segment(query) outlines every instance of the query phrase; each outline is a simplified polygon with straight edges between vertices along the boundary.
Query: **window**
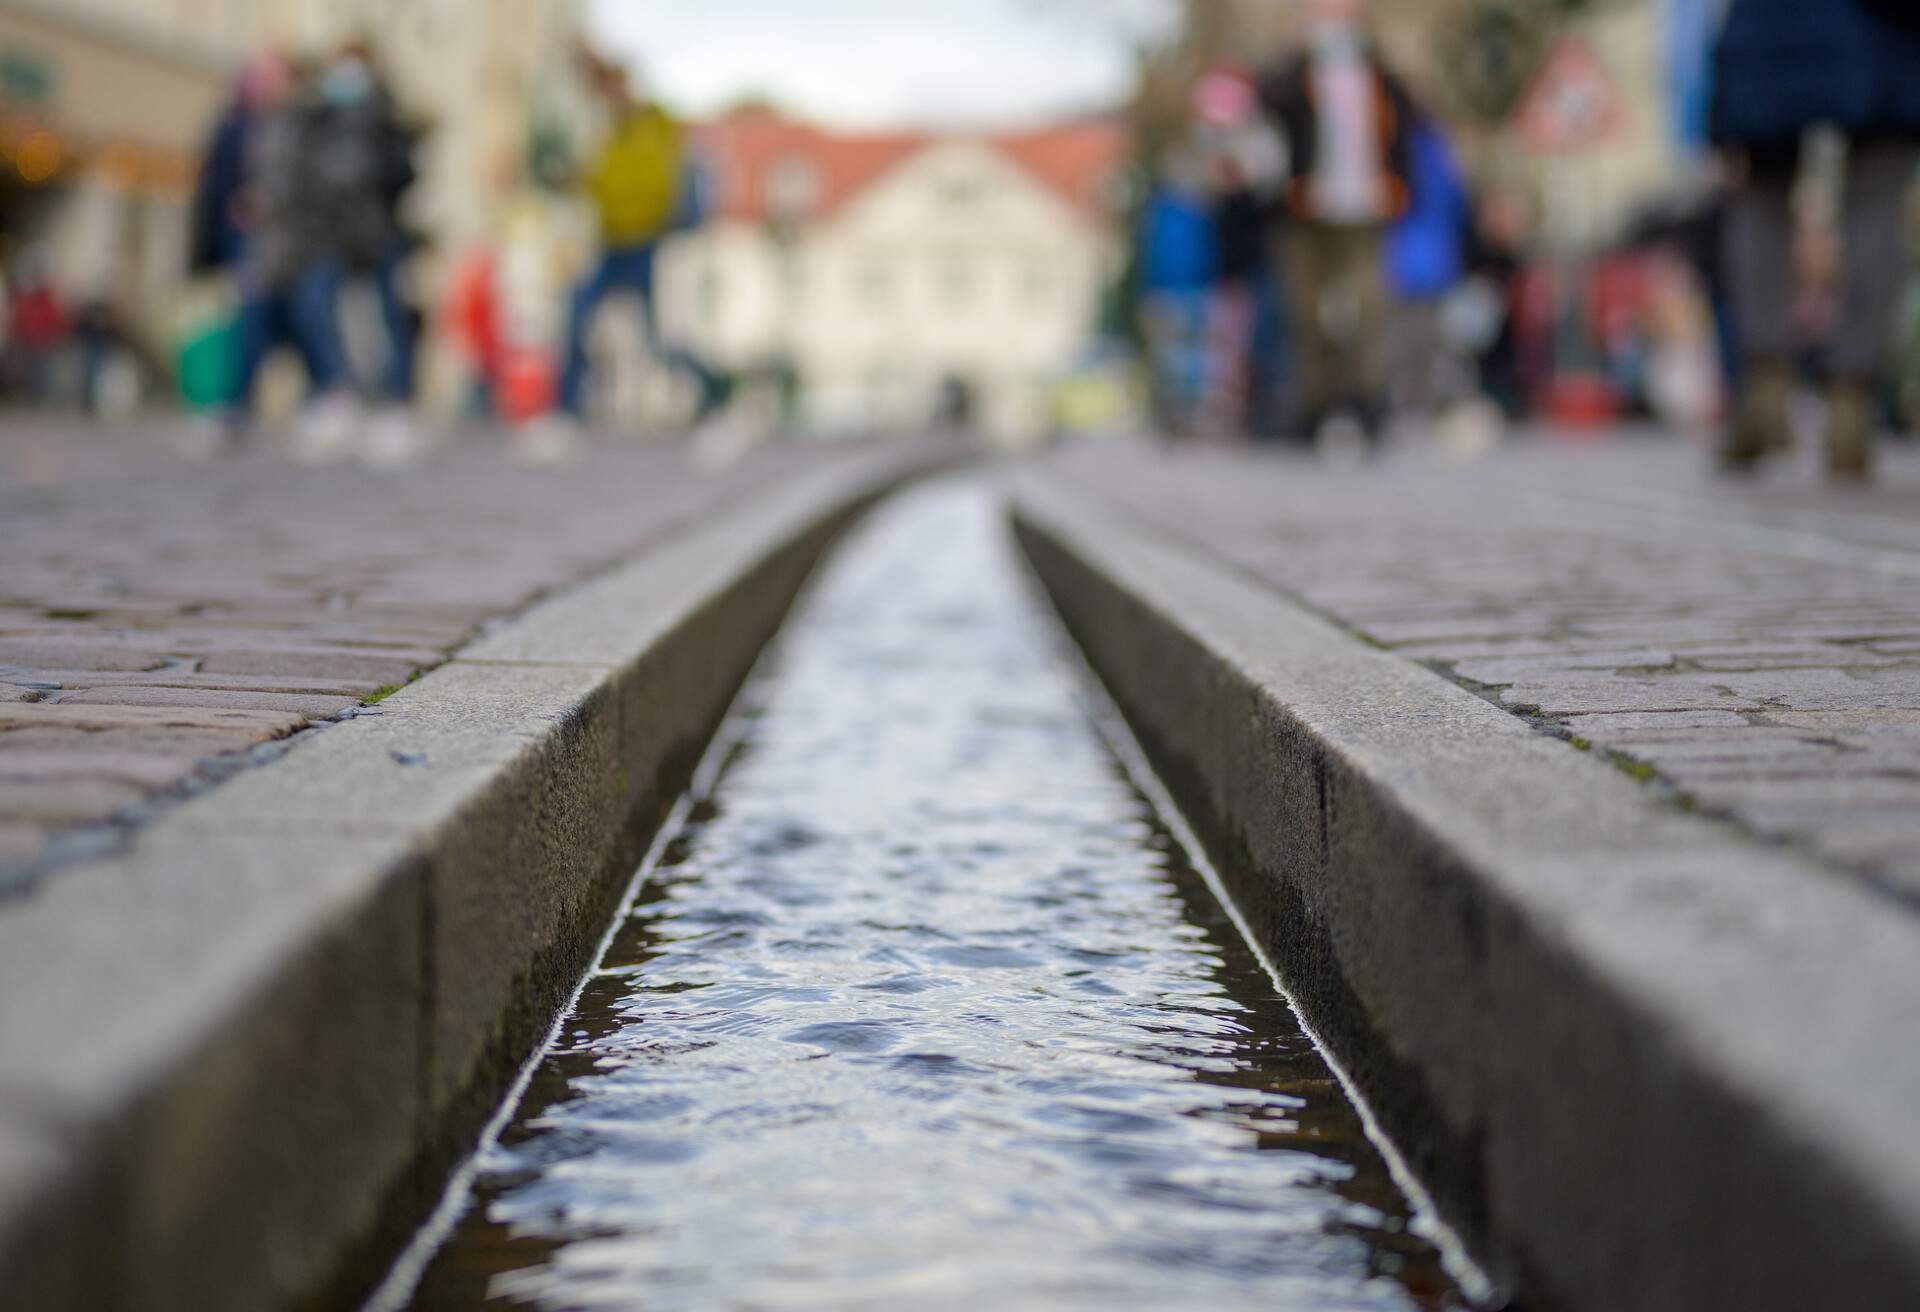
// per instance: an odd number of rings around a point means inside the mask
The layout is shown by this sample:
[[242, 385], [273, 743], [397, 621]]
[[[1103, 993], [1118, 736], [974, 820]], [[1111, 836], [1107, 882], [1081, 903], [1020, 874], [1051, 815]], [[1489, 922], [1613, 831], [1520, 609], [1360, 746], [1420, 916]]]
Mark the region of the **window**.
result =
[[893, 269], [885, 258], [877, 255], [868, 257], [861, 262], [857, 277], [857, 294], [862, 303], [869, 306], [885, 305], [891, 298], [893, 289]]
[[809, 216], [820, 202], [820, 183], [818, 173], [811, 161], [799, 155], [789, 155], [777, 160], [769, 171], [767, 183], [767, 203], [771, 215], [777, 219], [796, 220]]
[[939, 185], [938, 194], [942, 206], [951, 209], [970, 209], [980, 201], [984, 190], [979, 180], [971, 175], [954, 175], [943, 179]]
[[971, 262], [964, 256], [956, 254], [947, 256], [942, 262], [939, 277], [941, 299], [950, 308], [959, 308], [971, 301], [973, 292], [973, 268]]
[[696, 300], [699, 316], [703, 323], [712, 324], [720, 317], [725, 286], [724, 275], [716, 262], [709, 261], [700, 266], [696, 284]]
[[1053, 297], [1056, 285], [1053, 271], [1043, 260], [1033, 259], [1023, 264], [1020, 275], [1019, 290], [1021, 303], [1029, 307], [1038, 307], [1047, 304]]
[[796, 304], [804, 300], [808, 293], [808, 269], [801, 253], [790, 249], [782, 251], [778, 264], [778, 275], [782, 289], [782, 294], [790, 304]]

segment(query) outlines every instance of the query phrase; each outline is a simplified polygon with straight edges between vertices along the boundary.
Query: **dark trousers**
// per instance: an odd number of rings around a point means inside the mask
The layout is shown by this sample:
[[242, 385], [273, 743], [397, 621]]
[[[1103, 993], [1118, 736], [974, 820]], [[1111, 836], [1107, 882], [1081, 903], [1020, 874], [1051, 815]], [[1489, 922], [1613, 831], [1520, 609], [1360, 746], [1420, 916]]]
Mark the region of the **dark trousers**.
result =
[[[1906, 194], [1920, 160], [1920, 144], [1885, 139], [1856, 141], [1850, 149], [1841, 214], [1843, 258], [1840, 316], [1830, 347], [1830, 364], [1837, 377], [1858, 381], [1873, 379], [1881, 369], [1896, 304], [1905, 284]], [[1746, 360], [1784, 362], [1797, 350], [1793, 318], [1796, 286], [1791, 195], [1799, 164], [1797, 147], [1751, 152], [1747, 178], [1732, 199], [1726, 235], [1725, 264], [1738, 346]]]
[[573, 292], [568, 311], [566, 344], [558, 396], [560, 409], [575, 416], [582, 415], [588, 364], [586, 340], [594, 312], [608, 294], [624, 291], [636, 294], [642, 305], [642, 325], [650, 346], [666, 367], [691, 373], [701, 390], [700, 410], [703, 415], [717, 406], [726, 396], [725, 382], [693, 354], [667, 346], [658, 330], [654, 292], [657, 243], [648, 243], [608, 248]]
[[417, 325], [413, 308], [401, 293], [401, 276], [408, 254], [406, 246], [396, 244], [373, 269], [373, 280], [387, 337], [388, 354], [378, 390], [385, 400], [404, 403], [412, 398], [415, 384], [415, 362], [417, 347]]
[[568, 308], [565, 354], [558, 396], [560, 408], [576, 416], [582, 414], [588, 364], [586, 338], [595, 311], [606, 296], [622, 290], [638, 295], [642, 306], [643, 324], [650, 345], [658, 341], [654, 294], [656, 245], [648, 243], [632, 246], [607, 248], [591, 271], [575, 288]]
[[310, 267], [282, 286], [244, 290], [237, 320], [240, 356], [232, 407], [242, 414], [249, 408], [259, 369], [272, 350], [287, 344], [301, 354], [313, 393], [322, 393], [344, 384], [350, 371], [335, 311], [341, 277], [338, 267], [330, 263]]
[[1385, 375], [1383, 345], [1389, 301], [1383, 266], [1384, 229], [1376, 225], [1338, 225], [1298, 221], [1283, 229], [1280, 238], [1290, 309], [1289, 322], [1297, 359], [1301, 398], [1309, 424], [1317, 422], [1339, 406], [1352, 406], [1369, 420], [1383, 407]]

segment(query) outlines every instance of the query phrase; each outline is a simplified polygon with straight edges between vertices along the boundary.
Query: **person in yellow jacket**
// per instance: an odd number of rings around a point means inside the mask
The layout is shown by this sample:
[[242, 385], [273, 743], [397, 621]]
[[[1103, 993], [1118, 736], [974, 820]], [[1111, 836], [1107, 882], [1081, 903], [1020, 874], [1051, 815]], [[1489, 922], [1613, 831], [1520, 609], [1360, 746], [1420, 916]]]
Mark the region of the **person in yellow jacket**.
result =
[[664, 348], [656, 328], [654, 300], [655, 257], [660, 239], [678, 224], [685, 211], [689, 170], [682, 126], [662, 107], [634, 93], [626, 70], [584, 49], [580, 55], [596, 91], [609, 106], [611, 128], [585, 175], [586, 189], [598, 216], [602, 245], [600, 258], [573, 292], [567, 316], [567, 334], [558, 397], [560, 411], [576, 420], [582, 415], [588, 365], [585, 336], [601, 299], [616, 291], [633, 291], [641, 300], [648, 339], [669, 365], [694, 372], [701, 385], [703, 413], [718, 403], [719, 380], [691, 356]]

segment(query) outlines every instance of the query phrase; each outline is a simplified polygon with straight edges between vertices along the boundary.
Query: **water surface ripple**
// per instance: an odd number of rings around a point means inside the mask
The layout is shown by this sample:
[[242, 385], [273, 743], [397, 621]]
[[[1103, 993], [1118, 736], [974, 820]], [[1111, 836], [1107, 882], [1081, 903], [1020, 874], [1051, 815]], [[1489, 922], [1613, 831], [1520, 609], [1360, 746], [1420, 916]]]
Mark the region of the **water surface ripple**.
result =
[[465, 1211], [414, 1293], [414, 1307], [524, 1306], [557, 1309], [1391, 1309], [1459, 1306], [1432, 1248], [1408, 1230], [1409, 1210], [1329, 1069], [1099, 735], [1055, 629], [1024, 588], [989, 488], [960, 480], [898, 498], [848, 541], [799, 608], [735, 715], [740, 750], [655, 869], [502, 1135], [483, 1150]]

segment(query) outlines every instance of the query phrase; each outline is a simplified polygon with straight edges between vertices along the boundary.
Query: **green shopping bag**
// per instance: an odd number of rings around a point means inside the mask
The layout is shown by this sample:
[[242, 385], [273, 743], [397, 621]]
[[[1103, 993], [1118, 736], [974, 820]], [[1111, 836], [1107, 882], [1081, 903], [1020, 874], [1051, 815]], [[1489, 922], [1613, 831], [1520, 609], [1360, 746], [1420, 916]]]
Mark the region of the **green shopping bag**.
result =
[[240, 342], [236, 319], [229, 314], [204, 320], [188, 332], [177, 353], [176, 368], [180, 393], [185, 406], [196, 411], [219, 409], [233, 403], [237, 392], [240, 361]]

